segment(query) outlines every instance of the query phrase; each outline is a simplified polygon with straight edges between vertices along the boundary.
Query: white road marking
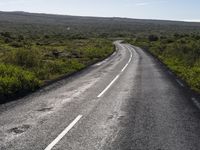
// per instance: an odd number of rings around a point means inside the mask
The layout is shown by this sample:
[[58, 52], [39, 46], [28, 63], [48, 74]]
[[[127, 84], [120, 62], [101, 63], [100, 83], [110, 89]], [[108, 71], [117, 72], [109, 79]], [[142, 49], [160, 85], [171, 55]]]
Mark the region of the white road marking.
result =
[[98, 98], [102, 96], [112, 85], [119, 77], [121, 75], [117, 75], [106, 88], [97, 96]]
[[180, 86], [184, 87], [184, 85], [181, 81], [180, 82], [177, 78], [176, 81]]
[[129, 60], [126, 65], [125, 65], [121, 71], [121, 72], [125, 72], [124, 71], [128, 66], [132, 59], [132, 55], [133, 56], [131, 51], [129, 50], [131, 49], [128, 49], [131, 55], [130, 56]]
[[195, 99], [197, 98], [192, 97], [191, 99], [196, 106], [200, 109], [200, 103]]
[[[101, 93], [96, 97], [100, 98], [112, 85], [112, 83], [113, 85], [115, 81], [119, 78], [121, 74], [118, 74], [111, 82]], [[127, 68], [131, 61], [133, 56], [131, 51], [128, 47], [129, 53], [130, 51], [130, 56], [129, 60], [126, 65], [125, 65], [121, 71], [121, 73], [124, 72], [125, 69]]]
[[125, 68], [126, 69], [128, 65], [128, 62], [123, 68], [121, 71], [122, 72], [124, 72]]
[[50, 150], [64, 137], [73, 127], [82, 117], [82, 115], [78, 115], [80, 116], [77, 116], [73, 122], [67, 127], [63, 130], [63, 132], [58, 135], [54, 141], [47, 146], [44, 150]]

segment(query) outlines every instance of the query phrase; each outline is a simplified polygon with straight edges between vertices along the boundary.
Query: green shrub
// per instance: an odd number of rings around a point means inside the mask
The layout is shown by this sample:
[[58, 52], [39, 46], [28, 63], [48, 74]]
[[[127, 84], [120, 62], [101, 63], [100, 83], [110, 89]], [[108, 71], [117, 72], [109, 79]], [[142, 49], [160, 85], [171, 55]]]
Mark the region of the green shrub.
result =
[[31, 68], [39, 66], [39, 65], [41, 62], [42, 57], [40, 51], [36, 50], [20, 49], [16, 49], [18, 50], [13, 50], [7, 54], [7, 56], [5, 58], [5, 62], [10, 64], [17, 65], [22, 67]]
[[21, 93], [29, 91], [32, 91], [39, 87], [40, 83], [40, 82], [32, 72], [23, 70], [22, 68], [10, 65], [0, 64], [0, 96], [9, 96], [13, 94]]
[[154, 41], [158, 41], [159, 39], [157, 35], [149, 35], [148, 39], [149, 39], [150, 42]]
[[[56, 37], [57, 36], [43, 36], [36, 39], [28, 39], [26, 36], [14, 35], [10, 43], [6, 43], [0, 38], [0, 44], [2, 43], [0, 50], [2, 49], [0, 56], [0, 97], [3, 95], [10, 96], [14, 96], [17, 94], [36, 89], [39, 85], [44, 84], [48, 81], [55, 79], [61, 76], [70, 74], [77, 71], [106, 57], [113, 52], [113, 48], [112, 41], [110, 40], [93, 38], [89, 39], [85, 39], [81, 38], [77, 39], [64, 39], [60, 36]], [[20, 49], [17, 44], [22, 44]], [[44, 43], [38, 45], [37, 42]]]

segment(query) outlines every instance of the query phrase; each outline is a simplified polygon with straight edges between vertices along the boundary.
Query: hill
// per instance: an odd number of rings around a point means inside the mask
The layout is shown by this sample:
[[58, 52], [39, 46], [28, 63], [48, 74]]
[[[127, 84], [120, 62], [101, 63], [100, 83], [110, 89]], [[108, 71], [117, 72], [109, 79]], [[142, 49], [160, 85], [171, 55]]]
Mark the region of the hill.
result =
[[200, 23], [194, 23], [173, 21], [153, 20], [132, 19], [126, 18], [108, 18], [88, 17], [70, 16], [60, 15], [40, 14], [21, 12], [0, 12], [0, 32], [5, 32], [5, 31], [17, 33], [21, 33], [34, 36], [41, 34], [48, 34], [50, 35], [55, 34], [67, 36], [78, 35], [85, 37], [91, 36], [92, 37], [100, 36], [104, 37], [108, 37], [123, 36], [121, 37], [129, 36], [133, 36], [136, 34], [146, 33], [149, 32], [153, 33], [155, 32], [161, 34], [177, 32], [182, 33], [195, 32], [199, 32], [200, 27]]

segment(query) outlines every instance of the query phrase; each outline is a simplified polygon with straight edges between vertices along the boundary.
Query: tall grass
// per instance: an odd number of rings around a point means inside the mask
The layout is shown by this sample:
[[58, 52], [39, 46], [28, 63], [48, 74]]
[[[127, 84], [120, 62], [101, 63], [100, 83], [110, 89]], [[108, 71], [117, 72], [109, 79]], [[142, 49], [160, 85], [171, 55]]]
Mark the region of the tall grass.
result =
[[28, 71], [16, 66], [3, 64], [0, 64], [0, 97], [11, 96], [16, 94], [25, 92], [32, 91], [39, 87], [40, 83], [40, 82], [33, 72]]

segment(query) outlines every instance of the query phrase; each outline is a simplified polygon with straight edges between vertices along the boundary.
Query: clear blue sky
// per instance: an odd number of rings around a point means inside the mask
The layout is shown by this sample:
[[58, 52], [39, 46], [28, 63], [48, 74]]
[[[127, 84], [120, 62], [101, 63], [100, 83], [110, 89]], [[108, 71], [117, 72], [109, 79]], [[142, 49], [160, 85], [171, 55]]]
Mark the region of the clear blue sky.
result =
[[83, 16], [89, 16], [122, 17], [136, 18], [147, 19], [154, 19], [177, 20], [183, 20], [200, 21], [200, 0], [0, 0], [0, 11], [19, 11], [36, 12], [56, 14], [76, 15]]

